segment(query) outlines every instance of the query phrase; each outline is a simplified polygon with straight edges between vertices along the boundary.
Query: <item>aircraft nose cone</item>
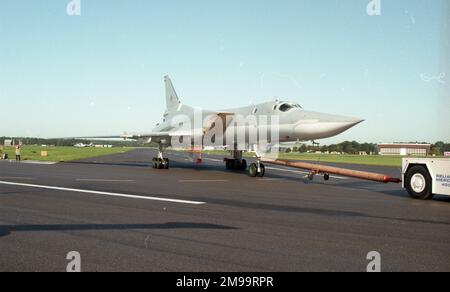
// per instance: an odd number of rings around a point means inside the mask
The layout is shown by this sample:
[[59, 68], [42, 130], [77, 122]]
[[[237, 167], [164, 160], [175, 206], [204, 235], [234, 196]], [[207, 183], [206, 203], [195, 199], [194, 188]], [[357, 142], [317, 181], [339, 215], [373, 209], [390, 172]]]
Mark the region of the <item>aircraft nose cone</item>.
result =
[[352, 117], [324, 114], [320, 114], [316, 116], [320, 124], [321, 123], [328, 123], [337, 127], [341, 127], [346, 128], [352, 127], [364, 121], [363, 119]]
[[326, 130], [324, 131], [326, 134], [335, 135], [339, 134], [363, 122], [364, 121], [363, 119], [347, 117], [338, 117], [322, 119], [319, 123], [323, 123], [324, 127]]
[[350, 117], [340, 116], [318, 113], [308, 113], [305, 120], [299, 122], [295, 129], [296, 134], [302, 137], [305, 137], [305, 140], [321, 139], [326, 138], [332, 137], [344, 132], [349, 129], [355, 126], [364, 121], [363, 119]]
[[328, 122], [324, 124], [325, 127], [324, 134], [330, 135], [332, 136], [337, 135], [353, 127], [362, 122], [361, 120], [356, 120], [358, 121], [346, 121], [332, 122]]
[[365, 121], [362, 119], [352, 118], [354, 119], [348, 119], [347, 121], [343, 121], [341, 122], [343, 126], [350, 128], [359, 124]]

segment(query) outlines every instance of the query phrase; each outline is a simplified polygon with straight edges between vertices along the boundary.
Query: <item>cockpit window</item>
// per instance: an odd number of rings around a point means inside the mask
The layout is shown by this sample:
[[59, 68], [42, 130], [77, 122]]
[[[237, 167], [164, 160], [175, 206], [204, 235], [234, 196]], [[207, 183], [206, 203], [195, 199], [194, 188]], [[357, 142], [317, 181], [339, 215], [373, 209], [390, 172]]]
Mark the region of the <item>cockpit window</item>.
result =
[[279, 110], [283, 112], [287, 112], [295, 108], [302, 109], [302, 107], [298, 104], [294, 104], [285, 103], [281, 104], [278, 108]]
[[286, 112], [294, 108], [292, 105], [286, 103], [284, 104], [283, 104], [279, 106], [279, 110], [283, 112]]

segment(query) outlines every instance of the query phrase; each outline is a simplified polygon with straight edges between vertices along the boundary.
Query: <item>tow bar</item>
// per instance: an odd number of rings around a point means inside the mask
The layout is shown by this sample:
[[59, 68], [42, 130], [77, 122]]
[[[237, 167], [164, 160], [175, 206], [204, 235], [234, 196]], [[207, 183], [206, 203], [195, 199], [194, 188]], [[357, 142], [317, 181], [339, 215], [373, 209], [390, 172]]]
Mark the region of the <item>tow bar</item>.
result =
[[329, 180], [331, 174], [343, 176], [378, 182], [385, 183], [400, 183], [403, 181], [399, 178], [394, 178], [384, 174], [375, 173], [362, 171], [358, 171], [344, 168], [322, 165], [314, 163], [298, 162], [294, 162], [283, 160], [262, 159], [262, 162], [277, 165], [309, 170], [308, 179], [313, 180], [315, 176], [319, 174], [323, 174], [325, 180]]

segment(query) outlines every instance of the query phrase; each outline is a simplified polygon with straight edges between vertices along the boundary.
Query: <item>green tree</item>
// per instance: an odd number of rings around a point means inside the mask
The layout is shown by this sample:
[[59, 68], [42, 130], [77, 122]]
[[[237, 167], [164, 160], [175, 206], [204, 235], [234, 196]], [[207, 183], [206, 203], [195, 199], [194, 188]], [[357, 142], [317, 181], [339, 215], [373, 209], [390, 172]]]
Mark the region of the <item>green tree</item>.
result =
[[298, 151], [301, 153], [306, 153], [308, 150], [307, 146], [304, 144], [303, 144], [299, 147]]
[[329, 151], [332, 152], [337, 152], [338, 150], [338, 145], [334, 144], [332, 146], [331, 144], [328, 148]]

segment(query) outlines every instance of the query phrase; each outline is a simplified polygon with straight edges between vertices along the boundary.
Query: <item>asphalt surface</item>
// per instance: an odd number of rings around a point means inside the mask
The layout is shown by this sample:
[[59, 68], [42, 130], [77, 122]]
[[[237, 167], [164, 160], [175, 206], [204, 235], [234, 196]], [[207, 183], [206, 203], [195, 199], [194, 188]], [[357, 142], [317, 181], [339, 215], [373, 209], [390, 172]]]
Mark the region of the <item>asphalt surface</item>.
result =
[[[38, 165], [0, 161], [0, 271], [66, 271], [66, 256], [71, 250], [81, 253], [81, 271], [366, 271], [367, 255], [370, 251], [380, 252], [382, 271], [450, 271], [450, 198], [437, 196], [433, 201], [419, 201], [411, 199], [400, 185], [376, 183], [338, 177], [333, 177], [326, 183], [319, 177], [311, 183], [298, 170], [269, 165], [264, 179], [250, 178], [246, 174], [226, 171], [220, 157], [206, 156], [203, 165], [195, 165], [180, 154], [170, 152], [171, 170], [153, 170], [149, 162], [154, 155], [152, 150], [142, 149], [133, 152], [76, 162], [51, 165]], [[401, 170], [393, 168], [357, 166], [353, 164], [350, 168], [380, 172], [398, 177]]]

